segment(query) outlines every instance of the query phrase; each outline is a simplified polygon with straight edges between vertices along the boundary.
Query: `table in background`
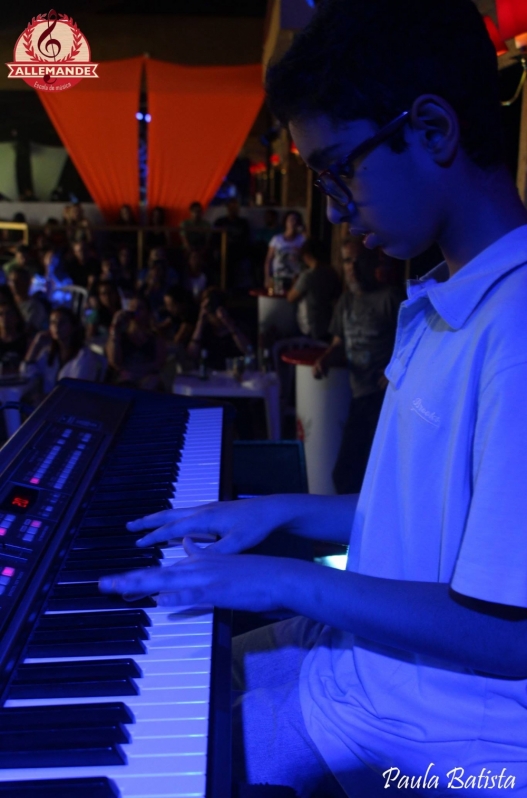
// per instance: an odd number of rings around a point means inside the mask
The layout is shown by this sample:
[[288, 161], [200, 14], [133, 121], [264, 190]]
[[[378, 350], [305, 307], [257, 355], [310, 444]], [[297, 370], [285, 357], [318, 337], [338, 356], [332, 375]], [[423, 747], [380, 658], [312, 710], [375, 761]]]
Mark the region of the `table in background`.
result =
[[264, 399], [268, 436], [272, 440], [280, 440], [281, 435], [280, 422], [280, 390], [278, 378], [275, 373], [248, 372], [244, 374], [241, 381], [237, 380], [230, 372], [220, 371], [213, 371], [206, 380], [200, 379], [197, 373], [175, 375], [172, 392], [179, 395], [200, 397], [219, 398], [260, 398]]

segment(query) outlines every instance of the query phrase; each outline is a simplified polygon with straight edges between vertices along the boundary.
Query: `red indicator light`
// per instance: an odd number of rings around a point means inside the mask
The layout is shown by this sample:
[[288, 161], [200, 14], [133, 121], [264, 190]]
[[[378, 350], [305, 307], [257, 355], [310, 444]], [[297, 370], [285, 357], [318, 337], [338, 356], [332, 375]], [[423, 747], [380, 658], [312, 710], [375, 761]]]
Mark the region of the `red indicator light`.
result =
[[22, 497], [18, 496], [15, 496], [12, 500], [11, 504], [14, 506], [19, 507], [25, 509], [29, 506], [29, 499], [27, 498]]
[[11, 577], [15, 574], [15, 569], [11, 567], [6, 566], [2, 571], [2, 575], [9, 577]]
[[4, 536], [7, 532], [7, 529], [5, 528], [1, 528], [0, 526], [0, 536]]
[[39, 478], [34, 477], [30, 479], [30, 483], [33, 484], [39, 484], [40, 480]]
[[39, 528], [40, 527], [42, 522], [37, 520], [33, 520], [30, 524], [31, 527]]

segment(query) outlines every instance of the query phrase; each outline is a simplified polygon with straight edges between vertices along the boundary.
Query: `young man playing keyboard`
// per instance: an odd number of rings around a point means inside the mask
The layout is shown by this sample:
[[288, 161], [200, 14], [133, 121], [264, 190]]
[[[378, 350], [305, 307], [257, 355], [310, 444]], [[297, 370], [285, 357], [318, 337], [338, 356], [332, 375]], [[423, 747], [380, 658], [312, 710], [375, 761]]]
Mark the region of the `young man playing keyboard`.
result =
[[[234, 708], [235, 779], [242, 784], [288, 786], [300, 796], [346, 796], [376, 798], [391, 789], [417, 795], [527, 795], [527, 501], [525, 455], [527, 448], [527, 214], [501, 156], [496, 57], [479, 13], [470, 0], [326, 0], [282, 60], [268, 71], [267, 90], [272, 110], [289, 129], [304, 161], [317, 173], [317, 185], [327, 196], [327, 213], [332, 223], [348, 222], [351, 234], [364, 234], [365, 245], [401, 259], [412, 258], [438, 242], [445, 260], [426, 276], [408, 283], [408, 299], [401, 305], [394, 354], [385, 373], [389, 382], [361, 494], [340, 497], [278, 496], [161, 513], [130, 523], [129, 529], [148, 532], [139, 545], [182, 538], [189, 558], [174, 567], [136, 572], [101, 580], [101, 589], [126, 594], [159, 594], [158, 602], [176, 605], [205, 604], [256, 611], [286, 608], [297, 616], [234, 640], [235, 688], [241, 692]], [[274, 530], [350, 544], [347, 571], [335, 571], [312, 563], [242, 554]], [[205, 550], [192, 539], [200, 536], [216, 540]]]

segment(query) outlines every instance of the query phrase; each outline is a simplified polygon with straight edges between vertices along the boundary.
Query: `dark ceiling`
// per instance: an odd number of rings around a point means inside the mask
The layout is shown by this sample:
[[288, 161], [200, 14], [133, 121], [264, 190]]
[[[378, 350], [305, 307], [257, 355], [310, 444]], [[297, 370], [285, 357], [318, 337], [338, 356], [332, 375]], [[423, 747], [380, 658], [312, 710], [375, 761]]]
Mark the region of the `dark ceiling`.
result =
[[[194, 16], [254, 17], [263, 18], [266, 12], [267, 0], [169, 0], [100, 0], [72, 0], [63, 4], [59, 2], [54, 9], [60, 13], [65, 13], [74, 18], [80, 13], [128, 15], [132, 14], [147, 15], [164, 14]], [[39, 7], [39, 0], [20, 0], [19, 2], [5, 5], [2, 9], [2, 26], [19, 25], [21, 19], [30, 19], [39, 13], [46, 13], [49, 9], [50, 4], [48, 0]]]

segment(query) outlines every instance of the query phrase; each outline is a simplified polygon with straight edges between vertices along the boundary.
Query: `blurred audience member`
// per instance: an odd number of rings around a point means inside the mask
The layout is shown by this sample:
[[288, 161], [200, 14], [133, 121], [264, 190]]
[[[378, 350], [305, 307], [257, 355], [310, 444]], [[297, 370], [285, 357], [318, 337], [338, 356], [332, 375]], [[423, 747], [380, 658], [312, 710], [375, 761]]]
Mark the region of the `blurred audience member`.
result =
[[379, 285], [374, 274], [378, 263], [378, 253], [366, 250], [359, 239], [350, 239], [343, 243], [342, 254], [346, 288], [336, 305], [330, 327], [333, 338], [330, 346], [313, 366], [313, 374], [317, 379], [325, 376], [331, 366], [347, 364], [350, 374], [352, 396], [348, 418], [344, 428], [342, 442], [333, 473], [334, 484], [339, 494], [360, 492], [365, 471], [386, 388], [388, 383], [384, 371], [392, 356], [398, 312], [401, 298], [391, 287]]
[[162, 229], [166, 224], [164, 207], [157, 206], [152, 209], [149, 222], [150, 226], [156, 228], [161, 228], [147, 231], [145, 238], [145, 244], [147, 250], [159, 246], [164, 247], [169, 245], [169, 238], [168, 231]]
[[295, 277], [300, 273], [302, 266], [300, 255], [300, 249], [306, 240], [304, 232], [302, 216], [296, 211], [288, 211], [284, 218], [284, 232], [276, 235], [270, 240], [264, 268], [265, 284], [266, 288], [274, 288], [275, 292], [279, 293], [290, 288]]
[[207, 277], [204, 271], [205, 264], [203, 255], [201, 251], [192, 248], [188, 253], [187, 260], [187, 271], [185, 279], [185, 287], [192, 295], [197, 302], [199, 302], [202, 294], [207, 285]]
[[84, 214], [84, 210], [81, 203], [77, 202], [64, 207], [63, 216], [63, 225], [67, 228], [66, 233], [67, 237], [70, 242], [92, 242], [92, 235], [89, 223]]
[[158, 312], [163, 305], [163, 301], [166, 289], [168, 288], [167, 269], [165, 261], [161, 260], [157, 260], [149, 265], [145, 279], [139, 290], [139, 294], [146, 302], [155, 317], [158, 317]]
[[118, 249], [117, 258], [120, 268], [120, 281], [124, 292], [132, 292], [135, 288], [135, 284], [136, 280], [135, 276], [136, 270], [136, 264], [132, 248], [126, 245], [123, 245]]
[[101, 267], [99, 259], [95, 256], [92, 246], [88, 242], [82, 241], [73, 242], [72, 249], [72, 253], [67, 260], [66, 268], [75, 285], [86, 288], [100, 275]]
[[131, 206], [128, 204], [123, 204], [120, 208], [117, 220], [117, 225], [128, 226], [135, 226], [136, 222]]
[[26, 332], [25, 322], [16, 304], [6, 303], [0, 304], [0, 359], [1, 373], [4, 375], [17, 373], [20, 365], [26, 353], [28, 345], [28, 340]]
[[321, 243], [313, 239], [308, 239], [300, 248], [299, 253], [300, 259], [307, 268], [299, 276], [287, 295], [287, 300], [292, 303], [297, 303], [297, 322], [302, 333], [317, 340], [326, 340], [330, 337], [329, 328], [335, 303], [341, 292], [341, 282], [334, 268], [326, 263], [324, 249]]
[[25, 267], [32, 275], [38, 272], [39, 269], [37, 260], [33, 254], [31, 247], [25, 244], [20, 244], [16, 247], [13, 259], [3, 265], [3, 270], [6, 277], [7, 277], [13, 268], [19, 266]]
[[113, 281], [108, 279], [100, 279], [94, 286], [93, 291], [88, 300], [88, 308], [86, 314], [86, 333], [88, 338], [93, 338], [101, 336], [107, 336], [109, 330], [113, 319], [116, 313], [121, 310], [121, 298], [117, 287]]
[[49, 331], [39, 333], [33, 341], [21, 366], [21, 371], [27, 375], [40, 377], [42, 394], [48, 395], [59, 379], [66, 377], [95, 381], [99, 378], [102, 363], [101, 358], [84, 345], [84, 330], [81, 323], [68, 307], [61, 307], [53, 310], [50, 317]]
[[[226, 205], [226, 215], [217, 218], [214, 224], [217, 239], [220, 233], [225, 233], [227, 238], [227, 271], [230, 287], [237, 289], [249, 288], [252, 279], [250, 257], [250, 226], [248, 220], [239, 215], [239, 202], [235, 199], [230, 199]], [[216, 258], [220, 251], [221, 242], [217, 241], [216, 248]]]
[[273, 208], [267, 208], [264, 213], [264, 226], [254, 230], [254, 241], [265, 244], [266, 250], [273, 237], [281, 233], [281, 227], [279, 221], [279, 215], [277, 210]]
[[[137, 233], [132, 230], [123, 230], [121, 231], [114, 231], [110, 237], [111, 244], [117, 247], [124, 245], [129, 246], [133, 251], [137, 246]], [[137, 223], [132, 207], [128, 204], [124, 204], [120, 207], [116, 225], [120, 227], [135, 227]]]
[[165, 361], [165, 347], [163, 339], [154, 329], [149, 308], [145, 300], [140, 297], [134, 297], [128, 301], [128, 311], [121, 310], [113, 318], [106, 350], [109, 363], [115, 374], [115, 381], [119, 384], [125, 384], [149, 390], [163, 389], [160, 374]]
[[223, 291], [215, 287], [209, 287], [203, 292], [197, 324], [188, 347], [189, 354], [197, 363], [204, 349], [207, 353], [207, 362], [210, 368], [217, 370], [226, 370], [226, 359], [246, 354], [249, 350], [251, 345], [249, 340], [245, 334], [238, 326], [225, 308], [226, 297]]
[[181, 239], [183, 246], [186, 250], [195, 249], [205, 249], [208, 244], [212, 229], [210, 223], [203, 218], [203, 207], [200, 202], [195, 201], [191, 203], [189, 209], [190, 217], [181, 222], [179, 230]]
[[30, 296], [31, 276], [30, 272], [23, 266], [15, 266], [10, 272], [8, 276], [8, 284], [11, 290], [16, 304], [27, 326], [27, 331], [29, 336], [33, 336], [36, 332], [47, 330], [48, 326], [48, 313], [44, 305], [38, 298]]
[[190, 292], [178, 286], [172, 286], [165, 292], [164, 299], [165, 314], [163, 319], [158, 326], [158, 330], [162, 333], [165, 338], [173, 344], [187, 346], [192, 336], [198, 317], [198, 309]]
[[63, 287], [73, 285], [73, 281], [67, 271], [61, 254], [52, 248], [48, 248], [43, 254], [42, 261], [44, 269], [44, 275], [35, 275], [32, 280], [30, 290], [31, 295], [37, 295], [37, 299], [41, 296], [51, 307], [57, 307], [61, 305], [70, 305], [72, 297], [70, 292], [62, 290]]
[[178, 284], [179, 278], [177, 271], [172, 266], [168, 258], [166, 249], [165, 247], [157, 246], [150, 250], [146, 267], [142, 268], [137, 275], [137, 288], [140, 288], [147, 278], [149, 268], [155, 263], [162, 263], [165, 270], [166, 278], [168, 285]]

